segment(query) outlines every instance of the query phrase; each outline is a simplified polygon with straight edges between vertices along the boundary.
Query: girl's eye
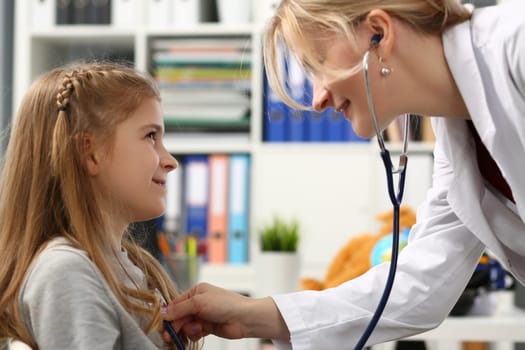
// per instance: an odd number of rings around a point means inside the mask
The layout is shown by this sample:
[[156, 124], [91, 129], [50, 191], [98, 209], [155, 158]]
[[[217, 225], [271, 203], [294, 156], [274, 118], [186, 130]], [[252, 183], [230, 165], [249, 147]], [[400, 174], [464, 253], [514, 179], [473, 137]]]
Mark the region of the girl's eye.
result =
[[153, 132], [148, 133], [146, 136], [148, 138], [152, 140], [152, 141], [156, 141], [157, 137], [157, 133], [153, 131]]

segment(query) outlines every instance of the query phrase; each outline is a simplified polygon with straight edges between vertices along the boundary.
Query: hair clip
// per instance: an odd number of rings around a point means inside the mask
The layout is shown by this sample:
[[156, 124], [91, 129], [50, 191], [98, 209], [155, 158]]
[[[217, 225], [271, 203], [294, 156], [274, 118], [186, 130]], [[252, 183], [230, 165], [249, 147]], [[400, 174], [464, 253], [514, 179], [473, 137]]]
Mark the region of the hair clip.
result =
[[60, 106], [59, 108], [58, 106], [58, 111], [66, 111], [67, 107], [65, 106]]

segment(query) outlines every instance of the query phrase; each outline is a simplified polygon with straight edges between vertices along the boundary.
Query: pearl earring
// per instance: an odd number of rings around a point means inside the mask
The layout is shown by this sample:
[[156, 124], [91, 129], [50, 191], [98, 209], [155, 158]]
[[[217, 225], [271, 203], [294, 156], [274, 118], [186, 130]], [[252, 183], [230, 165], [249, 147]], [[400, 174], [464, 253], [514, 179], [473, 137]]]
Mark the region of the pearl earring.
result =
[[391, 74], [392, 73], [392, 69], [384, 64], [383, 61], [382, 56], [381, 58], [380, 56], [379, 61], [381, 65], [380, 74], [385, 77]]

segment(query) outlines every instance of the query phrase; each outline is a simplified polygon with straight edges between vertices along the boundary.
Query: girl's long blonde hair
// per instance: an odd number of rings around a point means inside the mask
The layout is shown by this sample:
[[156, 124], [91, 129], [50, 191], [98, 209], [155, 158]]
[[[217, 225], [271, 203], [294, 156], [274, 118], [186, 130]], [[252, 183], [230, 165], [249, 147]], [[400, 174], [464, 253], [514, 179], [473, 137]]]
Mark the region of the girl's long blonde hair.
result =
[[[264, 63], [270, 86], [275, 93], [287, 104], [296, 108], [304, 108], [289, 96], [283, 74], [282, 51], [286, 48], [294, 51], [299, 48], [302, 53], [301, 57], [296, 57], [304, 67], [315, 72], [327, 74], [341, 74], [331, 70], [320, 62], [310, 43], [314, 40], [327, 40], [322, 36], [333, 32], [342, 34], [351, 42], [356, 42], [355, 29], [366, 17], [369, 12], [374, 9], [381, 9], [393, 16], [404, 21], [412, 26], [417, 31], [430, 35], [440, 35], [448, 28], [469, 19], [471, 14], [458, 0], [305, 0], [283, 0], [269, 23], [264, 34]], [[355, 67], [352, 72], [358, 71], [361, 67]]]
[[105, 213], [84, 169], [82, 146], [78, 136], [87, 133], [96, 136], [110, 149], [116, 126], [127, 118], [147, 98], [161, 99], [155, 83], [150, 77], [121, 64], [92, 62], [80, 63], [53, 70], [40, 78], [32, 85], [22, 101], [11, 134], [0, 179], [0, 337], [9, 337], [21, 340], [37, 350], [38, 346], [25, 326], [18, 301], [21, 287], [27, 271], [34, 258], [51, 239], [58, 237], [66, 237], [74, 247], [84, 250], [103, 275], [118, 300], [132, 314], [143, 316], [149, 321], [143, 332], [148, 333], [161, 329], [160, 302], [154, 290], [156, 288], [168, 302], [177, 295], [176, 287], [162, 267], [150, 254], [132, 242], [126, 235], [122, 244], [132, 262], [144, 271], [148, 284], [148, 290], [135, 290], [127, 287], [118, 278], [108, 255], [109, 239], [108, 229], [111, 218]]

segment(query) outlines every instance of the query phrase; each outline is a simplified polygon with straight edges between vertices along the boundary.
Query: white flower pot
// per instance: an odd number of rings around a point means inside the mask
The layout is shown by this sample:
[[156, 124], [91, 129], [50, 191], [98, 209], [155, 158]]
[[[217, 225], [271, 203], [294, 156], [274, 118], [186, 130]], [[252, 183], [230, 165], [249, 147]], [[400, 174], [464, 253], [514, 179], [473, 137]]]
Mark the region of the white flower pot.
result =
[[292, 292], [299, 290], [299, 277], [300, 257], [298, 253], [294, 252], [259, 252], [255, 259], [256, 269], [256, 284], [257, 296], [261, 297]]

